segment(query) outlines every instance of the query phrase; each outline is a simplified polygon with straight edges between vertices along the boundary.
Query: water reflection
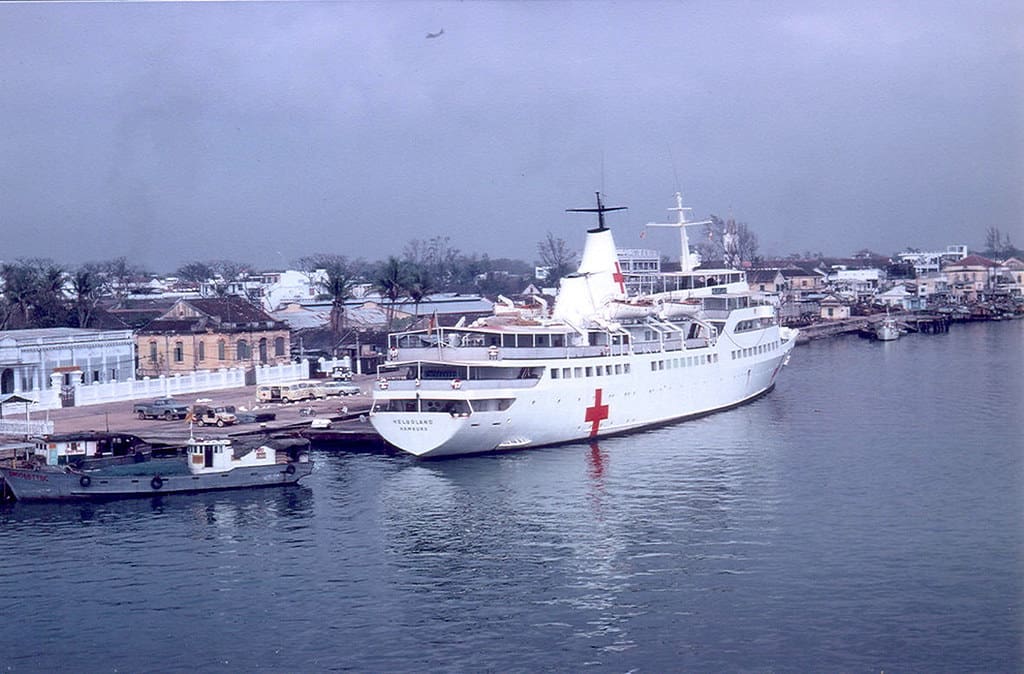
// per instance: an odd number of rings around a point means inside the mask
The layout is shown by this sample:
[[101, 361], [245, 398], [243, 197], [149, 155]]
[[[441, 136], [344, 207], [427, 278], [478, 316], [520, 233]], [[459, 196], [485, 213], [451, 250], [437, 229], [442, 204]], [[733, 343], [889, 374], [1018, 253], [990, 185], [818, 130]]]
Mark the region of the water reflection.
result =
[[0, 506], [0, 523], [5, 528], [33, 527], [43, 524], [71, 524], [99, 525], [114, 521], [128, 521], [151, 517], [160, 517], [182, 513], [191, 521], [221, 526], [251, 527], [266, 524], [269, 519], [309, 516], [312, 502], [312, 490], [303, 486], [291, 486], [283, 489], [255, 489], [189, 494], [178, 494], [136, 499], [113, 499], [78, 502], [8, 502]]

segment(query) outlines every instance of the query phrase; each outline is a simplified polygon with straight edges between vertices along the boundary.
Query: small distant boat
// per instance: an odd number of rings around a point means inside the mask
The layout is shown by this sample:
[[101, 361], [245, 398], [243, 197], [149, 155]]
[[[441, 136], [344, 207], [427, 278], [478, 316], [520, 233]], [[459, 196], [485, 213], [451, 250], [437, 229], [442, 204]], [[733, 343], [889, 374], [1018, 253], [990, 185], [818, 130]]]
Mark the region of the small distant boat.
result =
[[875, 336], [880, 341], [892, 341], [898, 339], [902, 334], [895, 318], [887, 314], [884, 320], [875, 326]]
[[187, 445], [185, 462], [168, 459], [142, 464], [150, 470], [136, 474], [125, 474], [121, 471], [80, 471], [67, 466], [63, 469], [47, 466], [30, 469], [0, 468], [0, 474], [16, 500], [34, 501], [73, 500], [144, 496], [295, 484], [312, 472], [313, 464], [308, 455], [309, 440], [274, 440], [235, 444], [228, 438], [206, 440], [190, 438]]

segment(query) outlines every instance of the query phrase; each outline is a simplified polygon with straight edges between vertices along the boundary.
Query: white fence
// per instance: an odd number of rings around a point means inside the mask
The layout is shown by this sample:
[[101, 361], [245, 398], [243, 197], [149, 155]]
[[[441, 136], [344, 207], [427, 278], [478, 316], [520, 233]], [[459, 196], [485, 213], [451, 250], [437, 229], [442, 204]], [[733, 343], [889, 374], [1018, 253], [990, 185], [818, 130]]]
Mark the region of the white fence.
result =
[[[246, 371], [241, 368], [223, 368], [217, 370], [197, 371], [186, 374], [180, 374], [120, 382], [98, 383], [87, 385], [81, 384], [75, 387], [75, 406], [84, 406], [109, 402], [168, 396], [197, 392], [246, 387]], [[260, 384], [308, 379], [309, 363], [304, 361], [271, 366], [258, 366], [255, 370], [255, 383]]]
[[[79, 384], [74, 387], [74, 406], [85, 406], [111, 402], [179, 395], [197, 392], [246, 387], [246, 371], [240, 368], [223, 368], [216, 370], [206, 370], [168, 376], [89, 384]], [[278, 365], [263, 365], [255, 368], [255, 384], [277, 383], [307, 379], [309, 375], [309, 360]], [[32, 411], [60, 408], [62, 404], [59, 388], [45, 390], [19, 394], [37, 399], [32, 405]], [[351, 366], [348, 358], [336, 359], [320, 359], [317, 364], [321, 372], [330, 373], [334, 366]], [[24, 434], [19, 430], [14, 434]]]
[[186, 375], [180, 374], [120, 382], [96, 383], [88, 385], [77, 385], [74, 390], [75, 406], [84, 406], [108, 402], [169, 396], [200, 391], [234, 388], [245, 386], [245, 371], [238, 368], [226, 368], [212, 371], [196, 371]]
[[6, 419], [0, 420], [0, 435], [17, 436], [35, 436], [52, 434], [54, 430], [54, 422], [46, 420], [28, 420]]

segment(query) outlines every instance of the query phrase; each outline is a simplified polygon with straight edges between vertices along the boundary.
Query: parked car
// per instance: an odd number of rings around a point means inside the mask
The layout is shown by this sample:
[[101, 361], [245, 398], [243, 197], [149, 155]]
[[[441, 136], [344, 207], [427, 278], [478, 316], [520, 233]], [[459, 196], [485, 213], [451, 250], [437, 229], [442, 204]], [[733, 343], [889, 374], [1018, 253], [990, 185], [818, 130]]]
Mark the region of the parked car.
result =
[[336, 366], [333, 367], [330, 375], [332, 379], [346, 381], [350, 381], [352, 378], [352, 372], [350, 368], [345, 366]]
[[196, 405], [193, 409], [193, 418], [196, 424], [200, 426], [207, 425], [215, 425], [219, 427], [235, 424], [238, 421], [236, 415], [224, 407], [212, 407], [200, 405]]
[[343, 396], [358, 395], [362, 392], [358, 385], [352, 384], [339, 380], [325, 381], [319, 384], [326, 396]]
[[307, 400], [315, 397], [315, 391], [309, 384], [298, 382], [273, 385], [262, 385], [257, 388], [257, 399], [261, 402], [297, 402]]
[[160, 418], [167, 420], [180, 419], [185, 418], [189, 411], [188, 405], [172, 398], [157, 398], [152, 401], [136, 403], [133, 406], [133, 411], [139, 419]]

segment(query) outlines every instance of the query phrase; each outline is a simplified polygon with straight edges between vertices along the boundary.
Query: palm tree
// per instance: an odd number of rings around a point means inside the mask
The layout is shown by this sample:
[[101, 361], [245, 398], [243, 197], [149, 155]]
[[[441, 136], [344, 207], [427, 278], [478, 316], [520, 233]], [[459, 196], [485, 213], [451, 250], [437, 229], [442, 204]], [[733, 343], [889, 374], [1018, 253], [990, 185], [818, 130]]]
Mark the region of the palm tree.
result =
[[3, 280], [4, 299], [9, 308], [9, 312], [7, 316], [3, 327], [7, 328], [16, 310], [20, 317], [21, 327], [29, 327], [34, 296], [36, 291], [36, 275], [33, 269], [22, 262], [4, 264], [0, 270]]
[[351, 297], [352, 293], [353, 279], [350, 271], [343, 257], [329, 262], [324, 267], [324, 274], [318, 282], [319, 288], [330, 297], [332, 302], [330, 317], [330, 323], [332, 334], [336, 341], [344, 329], [345, 325], [345, 301]]
[[400, 260], [394, 256], [390, 256], [378, 273], [375, 285], [380, 294], [389, 301], [387, 312], [387, 328], [390, 333], [394, 317], [394, 304], [406, 293], [405, 273]]
[[70, 281], [78, 322], [78, 327], [83, 328], [87, 327], [93, 311], [96, 307], [104, 287], [104, 278], [98, 265], [87, 263], [75, 270], [71, 276]]
[[414, 302], [416, 318], [419, 316], [418, 309], [421, 302], [423, 301], [435, 290], [432, 277], [428, 271], [422, 267], [417, 267], [412, 272], [409, 277], [405, 287], [406, 293], [410, 299]]

